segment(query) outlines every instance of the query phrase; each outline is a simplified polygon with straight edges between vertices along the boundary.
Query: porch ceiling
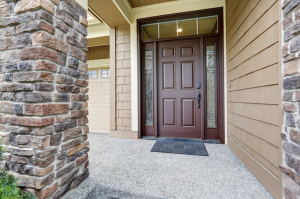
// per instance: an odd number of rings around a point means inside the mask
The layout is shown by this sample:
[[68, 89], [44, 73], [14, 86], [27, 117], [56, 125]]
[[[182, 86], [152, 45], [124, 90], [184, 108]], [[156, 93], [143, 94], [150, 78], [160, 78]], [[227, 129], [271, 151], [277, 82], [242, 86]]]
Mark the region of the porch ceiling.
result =
[[128, 1], [132, 8], [144, 6], [155, 4], [167, 2], [173, 1], [177, 1], [175, 0], [128, 0]]
[[90, 0], [88, 1], [89, 9], [90, 9], [96, 13], [108, 26], [113, 27], [117, 26], [128, 25], [128, 23], [127, 21], [115, 4], [112, 0]]
[[105, 45], [109, 45], [109, 36], [102, 36], [104, 37], [100, 37], [92, 38], [88, 39], [88, 43], [87, 46], [89, 47], [98, 46]]

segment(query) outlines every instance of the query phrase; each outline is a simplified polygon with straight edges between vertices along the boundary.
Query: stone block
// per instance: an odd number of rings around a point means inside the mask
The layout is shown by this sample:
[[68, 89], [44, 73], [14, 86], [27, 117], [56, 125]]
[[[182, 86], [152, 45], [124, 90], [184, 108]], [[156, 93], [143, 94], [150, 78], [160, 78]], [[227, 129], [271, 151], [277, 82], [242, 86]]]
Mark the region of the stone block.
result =
[[286, 119], [285, 123], [286, 125], [294, 127], [295, 125], [295, 118], [296, 116], [292, 114], [286, 114]]
[[26, 62], [19, 62], [18, 66], [19, 70], [24, 71], [29, 71], [33, 70], [34, 66], [33, 68], [33, 63], [35, 62], [30, 62], [24, 61]]
[[3, 36], [7, 36], [16, 35], [16, 27], [7, 27], [5, 28], [4, 28], [3, 32]]
[[66, 122], [70, 121], [70, 117], [69, 114], [64, 114], [62, 115], [57, 115], [56, 118], [56, 122], [59, 123]]
[[38, 91], [53, 91], [54, 89], [54, 88], [53, 84], [49, 83], [36, 83], [35, 86], [35, 90]]
[[70, 56], [72, 56], [79, 59], [80, 60], [82, 60], [83, 56], [83, 52], [79, 49], [75, 47], [69, 45], [69, 52]]
[[36, 189], [41, 189], [49, 185], [53, 182], [54, 178], [54, 174], [53, 173], [45, 177], [41, 178], [37, 178], [36, 181]]
[[38, 136], [32, 136], [31, 138], [32, 148], [37, 149], [43, 150], [51, 148], [50, 147], [50, 137], [49, 135], [44, 137]]
[[77, 126], [77, 119], [70, 119], [69, 124], [69, 128], [73, 128]]
[[72, 95], [71, 96], [71, 101], [84, 101], [84, 102], [89, 100], [89, 99], [88, 95], [80, 94], [74, 94]]
[[53, 126], [49, 126], [41, 128], [35, 128], [35, 130], [33, 134], [39, 136], [52, 135], [54, 131], [54, 126], [52, 125]]
[[55, 28], [53, 26], [46, 22], [42, 20], [36, 20], [32, 21], [29, 21], [21, 24], [17, 26], [16, 27], [16, 33], [18, 34], [26, 32], [30, 32], [40, 30], [44, 30], [52, 34], [56, 33], [55, 32]]
[[57, 171], [55, 177], [57, 178], [61, 176], [75, 168], [75, 163], [72, 163], [68, 165]]
[[73, 78], [67, 76], [61, 75], [56, 75], [56, 83], [67, 84], [73, 84]]
[[86, 135], [82, 135], [81, 140], [81, 142], [85, 142], [88, 138], [88, 136]]
[[81, 74], [80, 78], [83, 79], [89, 79], [89, 75], [86, 73], [81, 73]]
[[46, 70], [54, 72], [58, 71], [57, 70], [57, 64], [50, 62], [42, 60], [38, 60], [40, 61], [36, 61], [35, 64], [35, 69], [38, 70]]
[[42, 19], [50, 23], [51, 24], [53, 24], [53, 16], [47, 12], [43, 10], [39, 10], [39, 11], [34, 12], [34, 19]]
[[80, 39], [80, 34], [74, 30], [70, 28], [69, 29], [68, 34], [74, 38], [76, 39]]
[[26, 104], [26, 109], [25, 107], [26, 113], [26, 115], [51, 115], [58, 114], [67, 113], [69, 109], [69, 104], [42, 104], [36, 105]]
[[35, 150], [35, 157], [38, 158], [43, 158], [49, 156], [53, 154], [56, 154], [57, 152], [57, 148], [58, 147], [54, 146], [50, 148], [45, 150]]
[[55, 27], [59, 29], [65, 33], [69, 32], [68, 31], [68, 26], [62, 21], [56, 18], [55, 23]]
[[26, 166], [24, 165], [11, 162], [7, 162], [6, 165], [6, 169], [7, 171], [11, 171], [13, 172], [27, 175], [32, 176], [34, 175], [34, 168], [29, 166]]
[[66, 54], [68, 53], [68, 45], [64, 42], [54, 36], [51, 35], [45, 32], [37, 32], [32, 35], [32, 45], [35, 46], [44, 46], [55, 49]]
[[74, 189], [76, 187], [86, 179], [89, 177], [89, 169], [86, 169], [83, 173], [75, 178], [72, 182], [70, 186], [70, 189]]
[[74, 40], [74, 45], [78, 48], [84, 51], [88, 51], [88, 47], [84, 44], [79, 42], [80, 41]]
[[21, 49], [20, 53], [20, 57], [22, 60], [33, 59], [47, 59], [51, 61], [58, 62], [59, 62], [59, 54], [58, 52], [51, 49], [50, 49], [43, 47], [34, 47], [30, 48], [27, 48]]
[[20, 2], [19, 0], [14, 9], [15, 14], [16, 13], [20, 13], [32, 10], [39, 8], [45, 9], [46, 10], [52, 14], [54, 14], [54, 5], [51, 1], [47, 0], [34, 0], [36, 1], [28, 0], [21, 0]]
[[66, 67], [59, 67], [59, 69], [58, 73], [61, 74], [68, 75], [70, 76], [79, 78], [81, 74], [80, 72]]
[[88, 64], [81, 62], [80, 61], [79, 70], [80, 71], [87, 72], [88, 70]]
[[78, 119], [78, 124], [79, 126], [86, 125], [88, 122], [88, 118], [86, 117], [82, 117]]
[[63, 21], [68, 25], [72, 27], [74, 26], [73, 19], [73, 18], [64, 11], [58, 8], [56, 10], [56, 17]]
[[75, 86], [73, 87], [71, 92], [74, 93], [79, 93], [80, 92], [80, 88]]
[[58, 170], [62, 168], [64, 165], [65, 167], [65, 159], [62, 160], [56, 163], [56, 170]]
[[74, 21], [74, 29], [86, 36], [87, 36], [87, 28], [82, 25], [76, 21]]
[[54, 127], [56, 132], [64, 131], [68, 129], [69, 127], [69, 122], [67, 122], [63, 123], [55, 124]]
[[64, 185], [65, 184], [71, 180], [75, 178], [79, 171], [79, 168], [78, 167], [76, 168], [71, 172], [68, 174], [64, 176], [60, 179], [60, 185]]
[[18, 73], [14, 73], [13, 79], [15, 80], [13, 81], [24, 82], [41, 81], [53, 81], [54, 77], [55, 76], [51, 73], [45, 72], [31, 72], [23, 73], [25, 72], [20, 72]]
[[61, 53], [60, 54], [60, 59], [59, 63], [61, 66], [65, 66], [66, 64], [66, 55]]
[[66, 37], [66, 42], [72, 45], [74, 45], [74, 38], [68, 35]]
[[76, 127], [78, 128], [71, 129], [64, 132], [63, 137], [63, 141], [64, 141], [78, 137], [81, 135], [81, 127]]
[[67, 156], [69, 156], [74, 155], [74, 154], [82, 149], [83, 149], [89, 146], [89, 141], [86, 141], [82, 143], [81, 144], [76, 146], [72, 148], [67, 151]]
[[57, 154], [57, 159], [60, 160], [64, 160], [67, 156], [67, 151], [64, 151]]
[[15, 156], [9, 155], [6, 159], [6, 161], [8, 161], [20, 164], [27, 164], [28, 162], [27, 158], [19, 156]]
[[297, 110], [296, 104], [290, 102], [287, 102], [283, 103], [283, 109], [288, 112], [296, 112]]
[[59, 145], [61, 142], [62, 133], [56, 133], [52, 135], [50, 139], [50, 145], [52, 146]]
[[69, 102], [70, 100], [70, 94], [62, 93], [54, 93], [54, 96], [53, 101], [58, 102]]
[[54, 193], [54, 192], [58, 190], [58, 182], [56, 182], [51, 185], [41, 190], [38, 190], [37, 193], [38, 198], [45, 198], [50, 195]]
[[88, 23], [87, 19], [81, 16], [80, 19], [80, 24], [85, 25], [83, 26], [88, 27]]
[[82, 107], [82, 103], [80, 102], [72, 102], [70, 108], [71, 110], [76, 109], [81, 109]]
[[76, 159], [76, 166], [80, 165], [86, 161], [87, 159], [88, 161], [88, 154], [85, 155], [81, 157]]
[[76, 79], [74, 82], [74, 84], [78, 86], [87, 87], [89, 82], [85, 80]]
[[89, 132], [89, 126], [84, 126], [80, 127], [82, 128], [82, 135], [87, 135]]
[[81, 139], [79, 138], [66, 142], [62, 143], [61, 146], [61, 151], [63, 151], [64, 150], [78, 145], [81, 144]]
[[2, 98], [2, 100], [9, 100], [14, 101], [15, 99], [15, 93], [3, 93]]
[[19, 35], [18, 34], [15, 38], [14, 45], [14, 47], [18, 48], [19, 47], [28, 47], [32, 46], [32, 43], [31, 34], [27, 33]]
[[79, 64], [79, 60], [75, 58], [70, 57], [69, 59], [68, 57], [68, 61], [67, 66], [76, 70], [78, 69]]
[[6, 152], [11, 153], [12, 155], [25, 156], [29, 156], [27, 157], [33, 156], [34, 152], [35, 151], [31, 148], [22, 148], [10, 146], [6, 147]]
[[77, 21], [79, 21], [80, 17], [79, 15], [74, 9], [64, 2], [62, 2], [62, 9], [75, 19]]
[[82, 166], [82, 170], [85, 170], [89, 165], [89, 160], [85, 162]]
[[72, 111], [71, 112], [71, 118], [80, 117], [89, 115], [88, 114], [88, 110], [74, 110]]
[[35, 170], [34, 174], [37, 176], [44, 176], [50, 174], [52, 171], [53, 173], [54, 167], [55, 166], [51, 165], [45, 168], [35, 168]]
[[56, 90], [59, 92], [71, 92], [74, 86], [68, 85], [56, 85]]
[[30, 163], [35, 166], [43, 167], [47, 167], [48, 166], [54, 161], [55, 157], [55, 155], [53, 155], [48, 157], [47, 157], [43, 159], [37, 158], [30, 158]]
[[21, 93], [16, 93], [16, 101], [25, 102], [50, 102], [52, 101], [51, 97], [51, 93], [35, 93], [19, 92]]

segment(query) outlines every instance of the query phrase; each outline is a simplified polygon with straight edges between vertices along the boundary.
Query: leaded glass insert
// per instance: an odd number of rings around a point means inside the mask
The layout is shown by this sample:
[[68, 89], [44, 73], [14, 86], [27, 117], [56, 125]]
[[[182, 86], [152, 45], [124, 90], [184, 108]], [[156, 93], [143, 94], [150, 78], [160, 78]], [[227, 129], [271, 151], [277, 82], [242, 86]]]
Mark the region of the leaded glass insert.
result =
[[210, 45], [206, 46], [206, 66], [207, 86], [207, 127], [216, 127], [216, 79], [216, 71], [215, 52], [215, 45]]
[[145, 110], [146, 116], [145, 114], [146, 121], [146, 125], [153, 125], [153, 61], [152, 63], [153, 58], [153, 54], [152, 50], [146, 50], [145, 53], [145, 79], [145, 104], [146, 112]]

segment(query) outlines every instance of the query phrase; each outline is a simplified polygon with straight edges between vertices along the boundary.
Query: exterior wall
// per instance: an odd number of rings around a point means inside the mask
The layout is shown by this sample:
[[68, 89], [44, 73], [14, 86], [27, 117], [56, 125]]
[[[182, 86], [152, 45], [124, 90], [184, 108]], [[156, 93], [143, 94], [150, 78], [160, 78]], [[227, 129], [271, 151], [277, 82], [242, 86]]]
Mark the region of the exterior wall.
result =
[[86, 60], [87, 42], [85, 37], [87, 33], [86, 11], [73, 1], [47, 0], [40, 1], [34, 0], [22, 0], [15, 4], [10, 1], [0, 0], [0, 95], [1, 99], [0, 106], [1, 117], [0, 136], [4, 141], [5, 159], [0, 165], [18, 178], [18, 185], [26, 191], [30, 191], [40, 198], [59, 198], [69, 191], [77, 186], [89, 176], [88, 159], [89, 144], [87, 137], [89, 130], [87, 117], [88, 81]]
[[131, 131], [131, 67], [130, 44], [130, 25], [126, 26], [118, 27], [116, 29], [116, 130], [126, 130]]
[[293, 0], [282, 1], [282, 26], [283, 34], [282, 51], [283, 69], [282, 73], [283, 77], [283, 84], [282, 107], [284, 111], [284, 119], [285, 119], [281, 135], [283, 152], [281, 169], [283, 173], [283, 194], [286, 199], [293, 198], [299, 198], [300, 196], [299, 164], [300, 160], [300, 141], [299, 137], [300, 131], [300, 114], [299, 116], [300, 86], [299, 81], [300, 77], [299, 73], [300, 65], [299, 54], [300, 46], [299, 48], [300, 38], [299, 34], [300, 6], [299, 1]]
[[226, 11], [227, 24], [226, 31], [227, 64], [228, 116], [228, 144], [231, 148], [256, 177], [267, 189], [275, 198], [281, 198], [281, 173], [279, 167], [281, 160], [281, 147], [280, 136], [282, 121], [280, 93], [281, 88], [280, 61], [280, 1], [272, 0], [239, 1], [231, 0], [227, 0]]

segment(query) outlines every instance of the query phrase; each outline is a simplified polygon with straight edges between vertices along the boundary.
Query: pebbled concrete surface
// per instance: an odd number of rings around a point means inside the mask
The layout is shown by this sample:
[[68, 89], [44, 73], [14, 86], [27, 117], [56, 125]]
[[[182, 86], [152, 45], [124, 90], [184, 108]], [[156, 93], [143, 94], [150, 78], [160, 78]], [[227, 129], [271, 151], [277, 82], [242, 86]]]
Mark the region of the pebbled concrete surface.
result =
[[90, 167], [90, 178], [83, 183], [75, 190], [66, 195], [64, 198], [106, 198], [110, 199], [119, 198], [147, 198], [151, 199], [166, 198], [232, 198], [247, 198], [264, 199], [273, 198], [263, 186], [252, 174], [226, 145], [214, 144], [205, 144], [205, 145], [210, 156], [197, 156], [174, 154], [169, 154], [150, 152], [150, 151], [156, 140], [137, 140], [117, 138], [112, 138], [107, 135], [89, 133], [90, 149], [89, 155]]

